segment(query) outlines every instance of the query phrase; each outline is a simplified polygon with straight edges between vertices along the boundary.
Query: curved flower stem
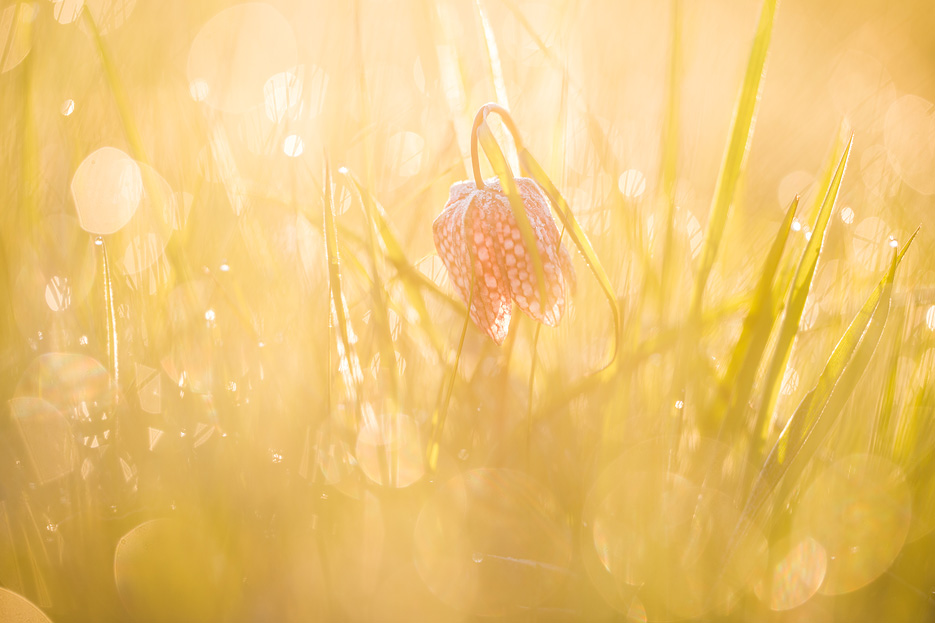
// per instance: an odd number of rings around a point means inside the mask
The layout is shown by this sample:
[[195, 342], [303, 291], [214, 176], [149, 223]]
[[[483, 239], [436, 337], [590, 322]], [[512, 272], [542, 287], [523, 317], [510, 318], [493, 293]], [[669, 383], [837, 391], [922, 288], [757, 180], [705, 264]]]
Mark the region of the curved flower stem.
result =
[[486, 123], [487, 115], [491, 112], [497, 112], [512, 137], [518, 153], [523, 146], [518, 129], [509, 112], [497, 103], [487, 103], [478, 110], [473, 123], [470, 140], [472, 165], [475, 183], [478, 189], [484, 190], [486, 186], [481, 175], [477, 143], [478, 141], [478, 130], [482, 122]]

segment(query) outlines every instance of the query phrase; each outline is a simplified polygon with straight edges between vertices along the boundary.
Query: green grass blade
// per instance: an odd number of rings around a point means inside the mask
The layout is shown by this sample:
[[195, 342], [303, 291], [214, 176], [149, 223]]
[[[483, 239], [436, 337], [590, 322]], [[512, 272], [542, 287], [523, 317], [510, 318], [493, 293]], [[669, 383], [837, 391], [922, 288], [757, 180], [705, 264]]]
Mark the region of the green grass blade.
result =
[[774, 418], [774, 411], [782, 378], [787, 365], [823, 245], [826, 230], [838, 195], [853, 141], [852, 136], [846, 147], [822, 202], [813, 231], [797, 267], [791, 286], [785, 313], [774, 353], [764, 380], [763, 393], [756, 431], [757, 445], [762, 449], [767, 440]]
[[[488, 62], [486, 67], [489, 69], [491, 81], [493, 85], [497, 103], [509, 111], [510, 108], [499, 51], [495, 36], [487, 14], [480, 0], [475, 0], [474, 3], [477, 14], [482, 27], [484, 44]], [[506, 139], [505, 130], [500, 136], [504, 145], [504, 152], [508, 163], [514, 168], [518, 166], [515, 146]]]
[[906, 309], [902, 308], [894, 333], [893, 348], [890, 354], [878, 413], [873, 426], [871, 437], [871, 444], [872, 452], [876, 454], [885, 455], [892, 444], [890, 430], [898, 380], [899, 361], [901, 353], [902, 337], [906, 319]]
[[503, 191], [507, 196], [525, 246], [530, 255], [537, 283], [541, 303], [544, 309], [548, 300], [545, 273], [535, 234], [529, 221], [525, 206], [518, 192], [512, 170], [487, 123], [485, 113], [484, 120], [478, 126], [477, 135], [481, 145], [491, 165], [500, 181]]
[[692, 297], [691, 314], [696, 317], [700, 312], [705, 287], [721, 243], [729, 210], [733, 200], [752, 138], [757, 109], [761, 92], [778, 0], [764, 0], [740, 92], [733, 114], [727, 147], [724, 154], [711, 205], [701, 256], [701, 260]]
[[564, 227], [565, 231], [578, 249], [590, 271], [594, 276], [608, 301], [613, 318], [614, 330], [613, 350], [609, 360], [602, 369], [609, 367], [616, 359], [619, 348], [618, 342], [621, 331], [621, 321], [615, 293], [609, 278], [591, 243], [580, 226], [571, 209], [561, 194], [529, 151], [524, 147], [520, 147], [518, 156], [522, 167], [526, 174], [534, 180], [546, 194]]
[[399, 384], [396, 363], [396, 351], [393, 341], [390, 324], [387, 292], [384, 281], [380, 274], [383, 257], [378, 248], [377, 241], [378, 229], [372, 214], [373, 208], [369, 201], [364, 200], [355, 179], [354, 184], [358, 191], [358, 197], [368, 222], [366, 237], [367, 241], [366, 247], [369, 258], [372, 277], [370, 290], [372, 299], [371, 318], [374, 324], [374, 332], [380, 356], [380, 367], [387, 378], [388, 400], [391, 413], [395, 412], [399, 404]]
[[744, 512], [748, 518], [759, 516], [770, 495], [783, 477], [787, 476], [787, 488], [796, 480], [788, 473], [791, 467], [801, 470], [828, 434], [838, 415], [849, 398], [865, 369], [884, 329], [890, 304], [890, 298], [896, 269], [911, 241], [899, 253], [895, 253], [886, 275], [874, 289], [848, 327], [831, 354], [815, 386], [809, 393], [786, 424], [764, 463], [752, 487]]
[[442, 386], [439, 396], [439, 401], [433, 414], [431, 426], [432, 431], [426, 457], [428, 473], [435, 473], [437, 469], [440, 450], [440, 445], [454, 384], [457, 380], [460, 360], [468, 327], [470, 323], [470, 315], [468, 311], [473, 303], [474, 291], [474, 282], [472, 278], [470, 295], [465, 312], [465, 317], [460, 336], [459, 341], [451, 371], [451, 378], [447, 385]]
[[346, 390], [354, 405], [356, 416], [355, 426], [359, 426], [363, 417], [363, 410], [360, 403], [362, 378], [362, 373], [354, 344], [351, 338], [352, 332], [349, 325], [348, 312], [341, 285], [341, 262], [338, 251], [338, 240], [334, 217], [334, 203], [332, 179], [329, 163], [326, 158], [325, 166], [324, 195], [324, 233], [328, 270], [328, 278], [332, 307], [338, 330], [338, 354], [342, 361], [340, 365], [346, 368]]
[[368, 216], [381, 240], [386, 259], [395, 269], [401, 280], [408, 302], [416, 312], [419, 319], [419, 326], [424, 332], [437, 352], [442, 353], [444, 348], [441, 337], [428, 311], [420, 289], [422, 283], [419, 278], [424, 276], [408, 259], [382, 208], [353, 175], [349, 173], [350, 178], [355, 186], [360, 200], [364, 206]]
[[783, 252], [786, 245], [797, 210], [799, 199], [797, 195], [791, 203], [781, 224], [766, 259], [738, 340], [735, 346], [726, 372], [719, 383], [719, 388], [711, 414], [712, 424], [717, 425], [724, 421], [728, 427], [735, 429], [744, 425], [743, 414], [753, 388], [757, 372], [778, 312], [773, 285]]
[[91, 34], [100, 59], [105, 79], [112, 93], [126, 136], [133, 158], [142, 163], [149, 164], [144, 145], [133, 115], [128, 96], [118, 75], [116, 67], [90, 10], [86, 7], [81, 12], [85, 23]]

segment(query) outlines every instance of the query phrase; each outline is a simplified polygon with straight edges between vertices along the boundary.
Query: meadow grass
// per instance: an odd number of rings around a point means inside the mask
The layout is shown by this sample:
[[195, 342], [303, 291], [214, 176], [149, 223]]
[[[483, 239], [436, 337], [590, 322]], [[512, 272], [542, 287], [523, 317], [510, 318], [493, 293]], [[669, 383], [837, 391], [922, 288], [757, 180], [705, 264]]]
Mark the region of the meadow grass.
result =
[[[640, 621], [924, 620], [933, 616], [935, 500], [935, 273], [930, 259], [935, 131], [925, 50], [896, 41], [931, 18], [923, 2], [883, 10], [869, 2], [846, 12], [830, 3], [780, 2], [390, 1], [245, 3], [64, 0], [0, 7], [0, 109], [5, 115], [0, 202], [0, 616], [25, 620]], [[515, 309], [504, 343], [497, 346], [467, 315], [476, 299], [457, 295], [432, 240], [432, 226], [454, 182], [497, 176], [529, 257], [541, 300], [546, 300], [544, 261], [514, 177], [531, 177], [542, 191], [577, 270], [559, 327], [545, 327]]]

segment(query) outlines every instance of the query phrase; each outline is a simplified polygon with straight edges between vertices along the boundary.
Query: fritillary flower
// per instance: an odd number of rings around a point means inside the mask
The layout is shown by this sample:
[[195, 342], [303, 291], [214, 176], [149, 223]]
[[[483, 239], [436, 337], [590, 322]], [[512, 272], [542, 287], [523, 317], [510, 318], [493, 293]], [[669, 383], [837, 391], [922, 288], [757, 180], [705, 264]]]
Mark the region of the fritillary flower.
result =
[[545, 287], [540, 289], [530, 250], [526, 246], [507, 197], [496, 177], [479, 184], [473, 181], [455, 183], [451, 188], [448, 203], [433, 224], [434, 244], [449, 274], [451, 282], [461, 298], [470, 304], [470, 315], [475, 324], [498, 344], [502, 343], [508, 332], [514, 303], [533, 320], [555, 327], [563, 315], [568, 291], [574, 288], [575, 275], [568, 252], [561, 246], [559, 233], [550, 213], [548, 201], [539, 187], [532, 179], [520, 177], [514, 180], [534, 235], [545, 278]]

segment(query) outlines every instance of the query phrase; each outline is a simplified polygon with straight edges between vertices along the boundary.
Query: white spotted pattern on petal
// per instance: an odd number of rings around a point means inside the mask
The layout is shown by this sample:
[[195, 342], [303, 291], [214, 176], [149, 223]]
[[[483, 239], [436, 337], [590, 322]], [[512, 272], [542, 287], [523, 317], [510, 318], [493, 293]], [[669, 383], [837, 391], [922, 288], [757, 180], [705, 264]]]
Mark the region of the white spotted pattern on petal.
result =
[[552, 219], [547, 200], [535, 182], [527, 178], [517, 178], [516, 183], [533, 231], [546, 280], [545, 289], [546, 299], [543, 303], [529, 252], [526, 247], [507, 198], [502, 192], [498, 179], [487, 180], [488, 189], [480, 190], [471, 182], [462, 182], [452, 185], [448, 202], [433, 224], [434, 241], [439, 255], [447, 269], [454, 288], [465, 302], [471, 299], [471, 287], [476, 288], [470, 311], [471, 319], [499, 345], [508, 333], [512, 312], [512, 300], [516, 301], [522, 311], [537, 321], [553, 326], [558, 324], [564, 312], [567, 280], [572, 292], [574, 288], [575, 276], [570, 257], [560, 243], [558, 231]]
[[[557, 326], [564, 312], [565, 302], [565, 285], [563, 275], [569, 270], [574, 274], [567, 253], [560, 245], [558, 231], [552, 219], [546, 199], [533, 181], [527, 178], [516, 178], [516, 184], [534, 234], [546, 281], [545, 288], [546, 300], [543, 304], [532, 256], [525, 247], [520, 230], [505, 195], [501, 195], [503, 207], [498, 223], [498, 234], [508, 267], [507, 272], [513, 297], [522, 311], [535, 320], [550, 326]], [[499, 182], [491, 181], [490, 186], [499, 191]]]

